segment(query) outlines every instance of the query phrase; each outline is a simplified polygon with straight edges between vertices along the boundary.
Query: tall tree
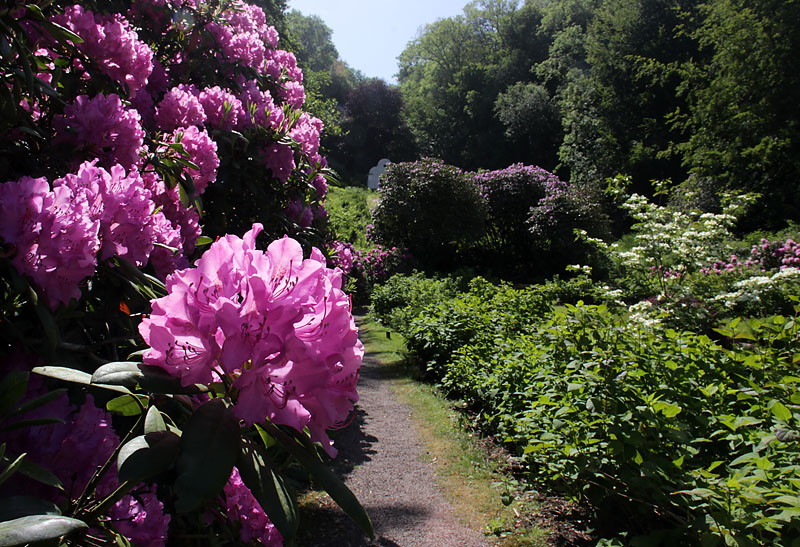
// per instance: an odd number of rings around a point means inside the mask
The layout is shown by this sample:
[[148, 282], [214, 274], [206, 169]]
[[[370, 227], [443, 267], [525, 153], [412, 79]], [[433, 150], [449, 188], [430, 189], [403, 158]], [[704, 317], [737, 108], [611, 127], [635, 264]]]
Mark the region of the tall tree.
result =
[[370, 168], [376, 165], [379, 160], [385, 157], [397, 162], [412, 160], [415, 156], [415, 148], [412, 135], [402, 114], [403, 97], [396, 86], [389, 86], [383, 79], [372, 78], [357, 84], [350, 92], [344, 103], [344, 117], [343, 126], [345, 133], [339, 140], [330, 159], [333, 168], [352, 180], [365, 180]]
[[536, 33], [541, 19], [541, 12], [531, 1], [520, 7], [518, 1], [498, 0], [485, 0], [468, 4], [463, 15], [441, 20], [427, 26], [400, 56], [399, 80], [407, 105], [407, 116], [423, 153], [440, 157], [449, 163], [470, 169], [502, 167], [513, 161], [524, 161], [507, 145], [506, 126], [495, 114], [495, 104], [499, 95], [516, 82], [530, 80], [530, 68], [546, 56], [547, 47]]
[[761, 223], [788, 218], [800, 221], [800, 194], [797, 189], [800, 178], [800, 58], [800, 0], [710, 0], [700, 7], [701, 22], [694, 33], [709, 61], [705, 63], [687, 63], [684, 91], [690, 106], [688, 113], [678, 112], [675, 117], [676, 125], [685, 130], [688, 137], [681, 147], [686, 168], [717, 181], [718, 187], [755, 191], [765, 195], [760, 209]]

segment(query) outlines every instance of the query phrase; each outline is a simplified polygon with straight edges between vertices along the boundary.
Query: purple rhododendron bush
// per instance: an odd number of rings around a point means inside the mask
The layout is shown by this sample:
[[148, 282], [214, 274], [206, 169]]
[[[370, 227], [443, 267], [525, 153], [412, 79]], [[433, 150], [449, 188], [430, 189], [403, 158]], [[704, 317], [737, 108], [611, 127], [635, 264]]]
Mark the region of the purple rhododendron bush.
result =
[[328, 169], [319, 149], [322, 122], [304, 111], [303, 76], [292, 53], [280, 49], [278, 35], [260, 8], [240, 1], [154, 0], [115, 2], [101, 1], [77, 4], [67, 2], [5, 3], [0, 8], [0, 127], [0, 545], [50, 542], [74, 545], [292, 544], [298, 527], [297, 507], [285, 469], [300, 466], [371, 536], [370, 520], [354, 496], [326, 466], [324, 458], [337, 455], [330, 433], [346, 422], [353, 407], [363, 350], [343, 285], [343, 273], [320, 249], [337, 254], [324, 207]]

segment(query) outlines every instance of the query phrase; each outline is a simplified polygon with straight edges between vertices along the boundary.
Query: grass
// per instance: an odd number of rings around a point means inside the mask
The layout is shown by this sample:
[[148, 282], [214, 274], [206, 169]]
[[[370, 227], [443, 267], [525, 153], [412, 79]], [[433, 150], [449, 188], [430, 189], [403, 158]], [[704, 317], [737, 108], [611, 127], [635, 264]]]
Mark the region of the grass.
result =
[[399, 401], [411, 407], [415, 425], [427, 450], [426, 459], [433, 463], [438, 485], [453, 507], [457, 515], [464, 523], [474, 527], [476, 523], [481, 523], [485, 532], [495, 538], [499, 547], [543, 547], [547, 545], [547, 530], [526, 524], [525, 516], [536, 511], [537, 506], [529, 497], [516, 495], [516, 482], [505, 473], [506, 461], [496, 450], [492, 453], [487, 444], [466, 429], [460, 414], [453, 402], [446, 400], [431, 386], [415, 380], [413, 371], [408, 369], [405, 364], [403, 339], [396, 334], [387, 337], [387, 331], [375, 321], [368, 318], [361, 323], [360, 336], [368, 352], [386, 368], [388, 382]]
[[328, 212], [331, 224], [340, 239], [351, 243], [357, 248], [363, 249], [369, 246], [365, 238], [366, 227], [371, 221], [370, 211], [375, 192], [366, 188], [356, 187], [341, 187], [330, 186], [326, 198], [326, 208]]

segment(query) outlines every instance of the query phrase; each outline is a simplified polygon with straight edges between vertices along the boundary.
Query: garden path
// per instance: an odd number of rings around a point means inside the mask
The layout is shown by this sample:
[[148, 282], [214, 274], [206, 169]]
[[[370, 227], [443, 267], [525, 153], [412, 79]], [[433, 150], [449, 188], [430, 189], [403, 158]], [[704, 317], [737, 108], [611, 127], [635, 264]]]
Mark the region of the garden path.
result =
[[353, 421], [336, 435], [335, 440], [339, 453], [332, 466], [356, 495], [371, 517], [375, 530], [375, 542], [366, 538], [335, 504], [326, 497], [319, 506], [310, 511], [307, 529], [301, 531], [296, 545], [304, 547], [488, 547], [489, 543], [479, 531], [466, 527], [455, 518], [451, 507], [437, 487], [432, 464], [424, 459], [425, 449], [413, 424], [411, 408], [398, 402], [388, 384], [392, 374], [391, 369], [381, 366], [373, 356], [365, 355], [358, 390], [360, 398]]

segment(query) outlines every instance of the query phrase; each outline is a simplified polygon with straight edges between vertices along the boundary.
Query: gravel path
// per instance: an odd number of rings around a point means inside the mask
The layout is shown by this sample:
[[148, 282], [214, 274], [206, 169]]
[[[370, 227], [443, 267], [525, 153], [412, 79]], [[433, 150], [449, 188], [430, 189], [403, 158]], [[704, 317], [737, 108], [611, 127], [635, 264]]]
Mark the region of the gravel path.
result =
[[397, 402], [387, 383], [388, 371], [367, 354], [363, 362], [358, 390], [360, 399], [353, 422], [335, 436], [335, 444], [340, 451], [332, 466], [359, 499], [372, 519], [376, 538], [374, 542], [365, 537], [334, 503], [324, 501], [309, 514], [310, 529], [302, 530], [296, 544], [300, 547], [489, 547], [488, 543], [480, 532], [467, 528], [456, 520], [450, 506], [436, 486], [432, 465], [423, 458], [425, 449], [412, 423], [410, 408]]

